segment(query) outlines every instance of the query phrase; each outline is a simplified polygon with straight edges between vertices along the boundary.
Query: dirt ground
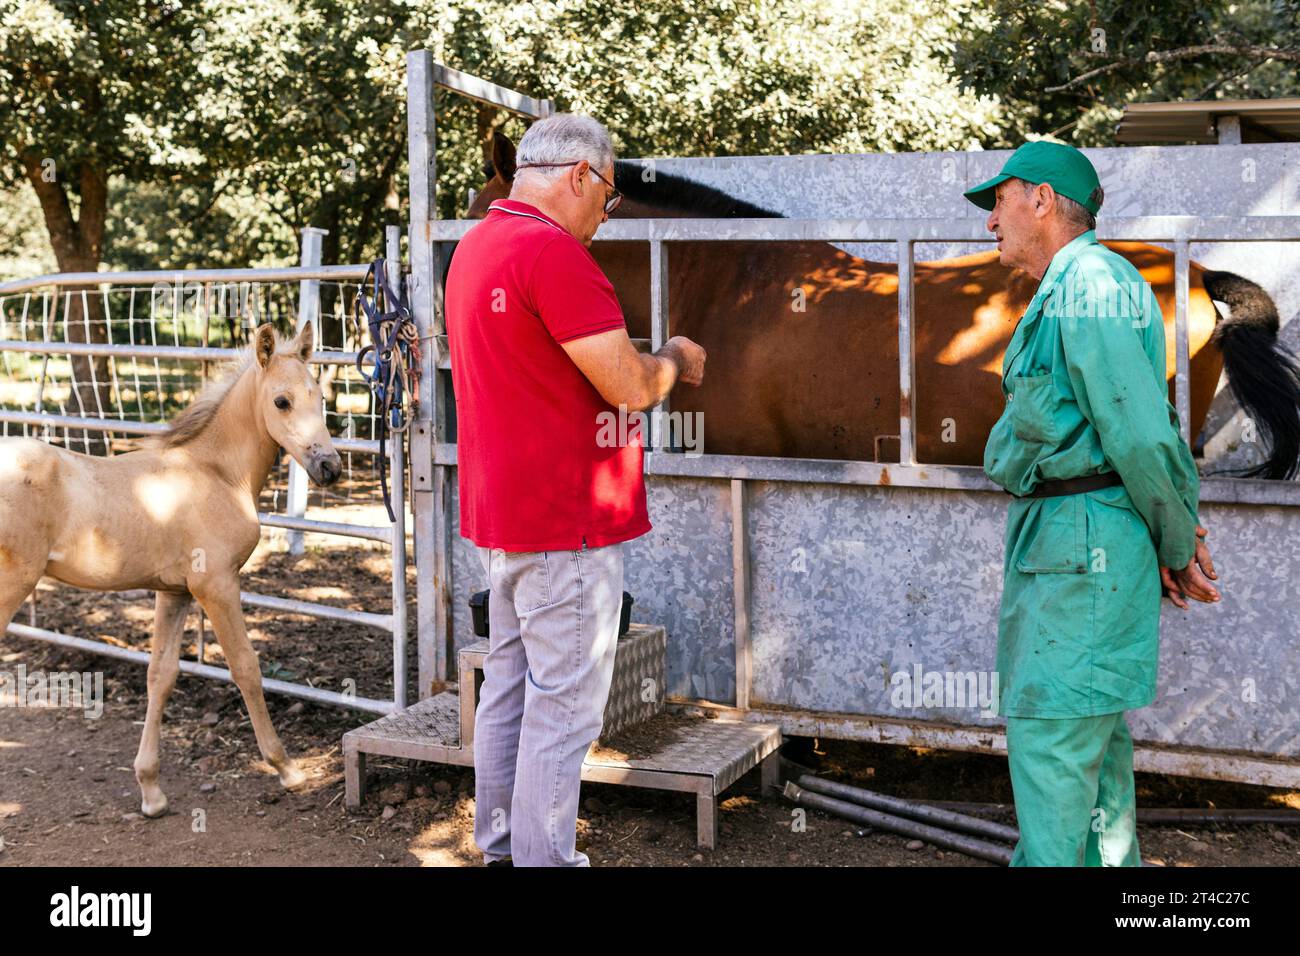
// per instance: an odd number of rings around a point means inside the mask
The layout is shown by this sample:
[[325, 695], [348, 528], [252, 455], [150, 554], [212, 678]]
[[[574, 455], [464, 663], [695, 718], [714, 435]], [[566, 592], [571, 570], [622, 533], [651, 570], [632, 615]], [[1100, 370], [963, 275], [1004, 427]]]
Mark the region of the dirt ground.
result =
[[[159, 821], [141, 818], [132, 764], [145, 711], [144, 667], [0, 635], [0, 671], [103, 671], [104, 716], [90, 720], [74, 709], [0, 707], [0, 865], [305, 865], [350, 866], [478, 865], [480, 858], [472, 842], [473, 773], [458, 768], [371, 757], [368, 799], [358, 813], [344, 808], [340, 736], [371, 716], [269, 695], [272, 719], [287, 747], [313, 778], [303, 793], [286, 793], [262, 763], [237, 689], [228, 684], [182, 676], [168, 706], [163, 729], [162, 780], [172, 811]], [[758, 773], [750, 773], [722, 801], [720, 846], [711, 852], [696, 849], [694, 796], [585, 784], [578, 841], [597, 866], [983, 866], [983, 862], [809, 811], [805, 831], [792, 828], [793, 806], [778, 795], [760, 795]], [[1010, 804], [1005, 758], [827, 741], [796, 755], [829, 777], [900, 796], [924, 799]], [[391, 647], [383, 633], [297, 616], [249, 608], [247, 626], [268, 675], [340, 690], [350, 678], [361, 696], [388, 697]], [[388, 560], [384, 551], [353, 549], [310, 550], [298, 560], [266, 546], [255, 555], [245, 573], [245, 589], [379, 611], [389, 608]], [[1300, 865], [1300, 826], [1141, 826], [1143, 856], [1166, 866]], [[152, 608], [151, 599], [81, 592], [44, 581], [37, 594], [40, 626], [147, 650]], [[1300, 793], [1139, 774], [1140, 807], [1300, 808]], [[219, 646], [208, 632], [207, 661], [222, 664]], [[193, 658], [197, 618], [193, 615], [185, 653]], [[1014, 822], [1004, 809], [989, 818]], [[15, 620], [29, 623], [26, 604]]]

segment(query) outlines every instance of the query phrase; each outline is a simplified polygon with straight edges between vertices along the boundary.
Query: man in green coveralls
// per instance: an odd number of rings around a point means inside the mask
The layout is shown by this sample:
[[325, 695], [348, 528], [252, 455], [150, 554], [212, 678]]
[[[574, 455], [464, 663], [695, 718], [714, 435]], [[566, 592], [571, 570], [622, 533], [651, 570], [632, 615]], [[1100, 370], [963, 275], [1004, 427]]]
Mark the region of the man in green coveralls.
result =
[[1001, 262], [1039, 278], [1038, 291], [1018, 324], [1004, 357], [1002, 388], [1007, 403], [987, 442], [983, 469], [1010, 494], [997, 658], [1001, 711], [1006, 716], [1008, 754], [1020, 835], [1011, 865], [1139, 865], [1131, 739], [1123, 711], [1151, 704], [1155, 696], [1162, 587], [1182, 609], [1187, 597], [1211, 603], [1220, 599], [1210, 579], [1217, 579], [1198, 519], [1199, 477], [1167, 392], [1164, 321], [1154, 294], [1135, 267], [1095, 239], [1095, 216], [1104, 199], [1096, 171], [1082, 152], [1065, 145], [1033, 141], [1016, 150], [998, 175], [964, 193], [974, 204], [991, 212], [986, 227], [997, 236]]

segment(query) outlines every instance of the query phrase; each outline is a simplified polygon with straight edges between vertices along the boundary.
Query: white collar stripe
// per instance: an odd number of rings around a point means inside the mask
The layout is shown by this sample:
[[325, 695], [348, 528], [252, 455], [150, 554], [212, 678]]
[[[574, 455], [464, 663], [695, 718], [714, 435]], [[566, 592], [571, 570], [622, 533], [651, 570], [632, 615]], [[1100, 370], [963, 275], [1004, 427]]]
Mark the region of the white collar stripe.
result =
[[558, 229], [559, 227], [545, 218], [526, 212], [508, 209], [493, 203], [488, 207], [489, 211], [495, 210], [517, 216], [532, 218]]

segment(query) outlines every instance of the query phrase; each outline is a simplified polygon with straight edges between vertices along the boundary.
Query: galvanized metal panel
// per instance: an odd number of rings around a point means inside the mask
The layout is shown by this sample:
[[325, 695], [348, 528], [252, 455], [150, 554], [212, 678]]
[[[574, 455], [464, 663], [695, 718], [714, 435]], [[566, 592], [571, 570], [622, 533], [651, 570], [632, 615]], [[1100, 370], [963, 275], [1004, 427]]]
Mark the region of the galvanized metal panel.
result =
[[[735, 700], [734, 594], [732, 589], [731, 506], [730, 482], [680, 478], [648, 478], [647, 487], [648, 505], [654, 529], [647, 535], [625, 544], [625, 589], [634, 596], [633, 621], [665, 626], [667, 633], [666, 695], [731, 703]], [[471, 594], [489, 586], [475, 546], [460, 535], [458, 492], [454, 469], [449, 469], [452, 492], [452, 630], [455, 654], [476, 642], [467, 602]]]
[[1235, 750], [1290, 757], [1300, 756], [1300, 574], [1300, 512], [1277, 506], [1206, 505], [1200, 511], [1219, 575], [1223, 600], [1216, 606], [1194, 604], [1187, 613], [1166, 605], [1163, 617], [1160, 680], [1156, 705], [1133, 714], [1131, 725], [1136, 738], [1230, 751]]
[[[961, 193], [998, 173], [1010, 150], [976, 152], [654, 159], [656, 170], [690, 178], [795, 219], [862, 217], [908, 219], [967, 218], [981, 223], [988, 214], [968, 202]], [[1083, 150], [1097, 168], [1107, 196], [1099, 222], [1120, 217], [1157, 215], [1232, 216], [1272, 216], [1300, 214], [1300, 144], [1251, 144], [1242, 146], [1130, 147]], [[971, 251], [971, 246], [937, 243], [918, 246], [918, 261], [948, 257]], [[877, 260], [892, 261], [894, 249], [879, 242], [854, 253]], [[1288, 269], [1268, 266], [1270, 280], [1284, 278]], [[1288, 288], [1300, 295], [1299, 277]], [[1214, 261], [1213, 268], [1231, 268]]]
[[[820, 711], [979, 726], [1001, 722], [981, 715], [979, 707], [900, 707], [891, 697], [892, 674], [990, 671], [994, 668], [1006, 505], [1000, 496], [989, 493], [754, 482], [751, 487], [754, 600], [753, 618], [754, 706], [777, 705]], [[1144, 741], [1291, 757], [1300, 756], [1300, 584], [1289, 571], [1300, 558], [1300, 516], [1293, 508], [1213, 505], [1203, 507], [1225, 596], [1219, 606], [1195, 605], [1187, 613], [1165, 604], [1157, 703], [1130, 716], [1134, 735]], [[700, 638], [680, 628], [669, 635], [673, 643], [689, 645]]]
[[[749, 482], [754, 704], [972, 727], [998, 727], [1001, 720], [980, 716], [978, 707], [897, 707], [891, 700], [890, 677], [898, 672], [988, 672], [994, 668], [1006, 501], [999, 492], [754, 481]], [[1291, 571], [1300, 561], [1300, 512], [1289, 506], [1204, 503], [1200, 515], [1208, 527], [1225, 597], [1220, 606], [1195, 605], [1186, 613], [1165, 605], [1159, 691], [1155, 705], [1129, 715], [1135, 737], [1144, 742], [1300, 758], [1300, 580]], [[733, 704], [736, 690], [730, 480], [652, 475], [646, 480], [653, 532], [628, 544], [626, 588], [637, 597], [633, 619], [664, 624], [668, 632], [668, 696]], [[474, 643], [466, 600], [487, 584], [475, 549], [456, 531], [453, 541], [453, 621], [457, 649]]]
[[[992, 671], [1002, 564], [1001, 496], [975, 492], [785, 484], [754, 482], [750, 493], [754, 590], [753, 631], [754, 703], [861, 714], [904, 716], [890, 702], [890, 676], [920, 664], [925, 671]], [[973, 708], [967, 710], [908, 708], [905, 716], [954, 723], [992, 723]]]
[[730, 482], [694, 479], [647, 477], [647, 499], [653, 531], [625, 546], [625, 589], [634, 595], [633, 619], [667, 627], [667, 695], [734, 703], [736, 688]]

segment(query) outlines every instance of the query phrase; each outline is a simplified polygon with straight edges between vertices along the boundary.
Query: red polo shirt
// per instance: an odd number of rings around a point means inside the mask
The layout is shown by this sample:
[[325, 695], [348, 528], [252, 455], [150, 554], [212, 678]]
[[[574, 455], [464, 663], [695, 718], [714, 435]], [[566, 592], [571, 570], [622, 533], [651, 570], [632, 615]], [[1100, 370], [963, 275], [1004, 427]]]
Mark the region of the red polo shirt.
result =
[[456, 246], [446, 282], [445, 309], [457, 413], [460, 533], [480, 546], [516, 551], [572, 550], [618, 543], [649, 532], [639, 431], [628, 425], [620, 430], [632, 436], [626, 443], [600, 447], [601, 413], [618, 415], [562, 349], [560, 343], [626, 326], [614, 289], [586, 248], [534, 205], [502, 199]]

